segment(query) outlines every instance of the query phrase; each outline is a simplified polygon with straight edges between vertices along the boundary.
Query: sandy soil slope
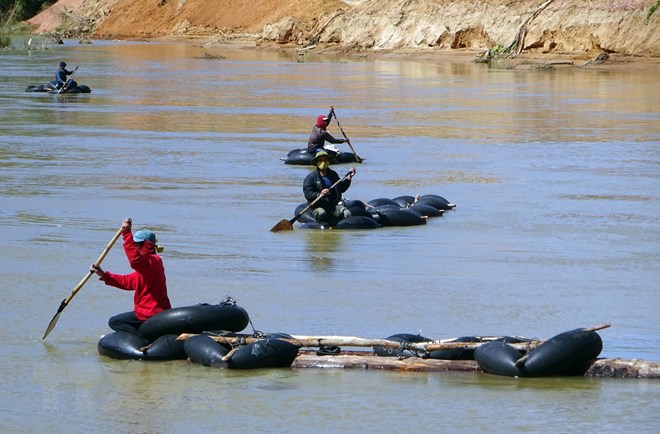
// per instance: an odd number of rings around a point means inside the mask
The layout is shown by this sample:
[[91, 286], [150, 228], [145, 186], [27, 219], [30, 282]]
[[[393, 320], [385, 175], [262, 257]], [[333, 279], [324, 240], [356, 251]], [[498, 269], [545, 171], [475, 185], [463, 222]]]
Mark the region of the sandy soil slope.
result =
[[[371, 54], [403, 53], [426, 54], [436, 52], [484, 51], [499, 45], [507, 46], [513, 41], [520, 27], [545, 0], [488, 0], [477, 2], [466, 0], [198, 0], [61, 0], [29, 22], [39, 26], [37, 32], [49, 31], [59, 24], [55, 10], [64, 6], [86, 16], [96, 16], [98, 24], [94, 37], [103, 39], [160, 38], [200, 39], [218, 43], [225, 43], [239, 40], [263, 47], [295, 48], [308, 50]], [[660, 56], [660, 10], [648, 17], [657, 0], [551, 0], [550, 4], [529, 25], [524, 46], [524, 54], [549, 57], [566, 55], [585, 60], [603, 52], [613, 55], [650, 59], [653, 64]]]

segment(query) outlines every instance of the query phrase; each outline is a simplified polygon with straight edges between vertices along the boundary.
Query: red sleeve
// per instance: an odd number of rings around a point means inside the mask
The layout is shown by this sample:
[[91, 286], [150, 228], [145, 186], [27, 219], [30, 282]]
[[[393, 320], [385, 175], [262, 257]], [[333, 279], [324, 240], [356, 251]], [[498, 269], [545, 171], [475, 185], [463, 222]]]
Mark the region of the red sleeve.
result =
[[106, 271], [101, 279], [106, 285], [112, 286], [121, 289], [129, 291], [134, 291], [138, 289], [139, 285], [139, 274], [136, 272], [124, 275], [116, 274], [111, 273]]
[[133, 236], [131, 232], [123, 233], [124, 243], [124, 248], [130, 267], [136, 271], [141, 272], [148, 270], [149, 266], [148, 262], [141, 254], [139, 248], [133, 239]]
[[101, 279], [103, 281], [108, 285], [121, 289], [131, 291], [136, 291], [140, 286], [138, 268], [133, 264], [140, 264], [142, 258], [140, 254], [139, 249], [134, 240], [131, 232], [127, 232], [122, 234], [124, 241], [124, 249], [130, 265], [136, 271], [132, 273], [123, 275], [106, 272]]

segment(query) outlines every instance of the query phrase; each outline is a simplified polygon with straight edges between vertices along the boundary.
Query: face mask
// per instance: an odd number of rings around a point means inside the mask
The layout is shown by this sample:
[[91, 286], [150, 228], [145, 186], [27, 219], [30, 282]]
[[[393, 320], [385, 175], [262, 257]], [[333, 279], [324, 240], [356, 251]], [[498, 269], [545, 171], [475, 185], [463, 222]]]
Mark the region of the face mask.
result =
[[317, 167], [322, 170], [324, 170], [328, 168], [329, 166], [329, 162], [325, 161], [324, 161], [317, 163]]

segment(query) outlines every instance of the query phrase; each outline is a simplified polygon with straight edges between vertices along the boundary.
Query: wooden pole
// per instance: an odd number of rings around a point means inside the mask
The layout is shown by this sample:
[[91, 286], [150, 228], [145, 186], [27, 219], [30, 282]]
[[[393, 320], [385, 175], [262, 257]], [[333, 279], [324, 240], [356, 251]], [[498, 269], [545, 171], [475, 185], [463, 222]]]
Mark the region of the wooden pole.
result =
[[[438, 340], [426, 342], [399, 342], [386, 339], [374, 339], [351, 336], [320, 336], [292, 335], [290, 339], [278, 338], [301, 347], [345, 346], [352, 347], [372, 347], [379, 346], [387, 348], [414, 350], [428, 352], [437, 350], [460, 349], [475, 349], [484, 344], [495, 341], [501, 336], [480, 336], [481, 342], [457, 342], [455, 338]], [[264, 339], [256, 338], [250, 335], [243, 334], [234, 336], [207, 335], [218, 343], [233, 345], [239, 343], [250, 344]], [[528, 352], [542, 344], [543, 340], [532, 339], [517, 343], [506, 343], [514, 348]], [[593, 332], [610, 327], [609, 322], [594, 326], [583, 328], [582, 331]], [[177, 340], [184, 341], [197, 334], [184, 333], [178, 336]]]
[[[56, 313], [50, 322], [42, 338], [45, 339], [55, 327], [62, 312], [66, 308], [73, 298], [94, 273], [93, 271], [88, 271], [84, 278], [82, 279], [67, 298], [62, 301]], [[108, 244], [100, 256], [94, 264], [95, 266], [99, 266], [122, 233], [122, 228], [120, 228]]]
[[[405, 343], [384, 339], [372, 339], [347, 336], [298, 336], [294, 335], [289, 339], [280, 338], [280, 339], [302, 347], [342, 346], [355, 347], [372, 347], [379, 346], [396, 349], [400, 348], [421, 351], [428, 351], [469, 348], [477, 348], [482, 345], [498, 338], [496, 337], [485, 337], [482, 342], [456, 342], [451, 339], [417, 343], [403, 342]], [[257, 338], [243, 335], [234, 337], [209, 335], [209, 337], [219, 343], [228, 344], [232, 345], [241, 342], [248, 344], [262, 340], [264, 338]], [[520, 350], [528, 350], [539, 345], [543, 341], [535, 340], [525, 341], [527, 342], [508, 344]], [[196, 334], [181, 334], [176, 340], [185, 340]]]

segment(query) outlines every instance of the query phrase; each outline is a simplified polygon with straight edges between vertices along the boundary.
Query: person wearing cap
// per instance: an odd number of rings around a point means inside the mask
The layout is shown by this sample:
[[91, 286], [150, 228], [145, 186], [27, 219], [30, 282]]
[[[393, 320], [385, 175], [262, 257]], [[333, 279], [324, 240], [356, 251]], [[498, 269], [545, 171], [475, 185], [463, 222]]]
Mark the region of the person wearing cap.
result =
[[333, 113], [332, 106], [328, 115], [319, 115], [308, 140], [308, 152], [314, 154], [323, 149], [326, 141], [333, 144], [345, 143], [349, 139], [337, 139], [327, 132], [328, 127], [332, 118]]
[[316, 166], [316, 170], [308, 174], [305, 178], [303, 184], [303, 192], [308, 204], [322, 196], [315, 204], [311, 212], [314, 219], [320, 222], [324, 222], [334, 226], [338, 221], [351, 216], [350, 211], [341, 204], [342, 194], [347, 191], [351, 184], [351, 179], [356, 173], [356, 169], [351, 166], [347, 178], [340, 182], [330, 190], [331, 186], [341, 179], [335, 170], [330, 169], [331, 157], [326, 151], [318, 151], [312, 160], [312, 164]]
[[67, 79], [67, 77], [73, 74], [77, 69], [77, 67], [72, 71], [67, 70], [66, 67], [67, 64], [63, 61], [59, 63], [59, 67], [55, 74], [55, 78], [54, 83], [57, 89], [61, 89], [64, 85], [64, 89], [65, 91], [67, 88], [76, 87], [72, 84], [75, 83], [72, 79]]
[[130, 266], [134, 271], [126, 275], [114, 274], [103, 270], [98, 266], [92, 265], [90, 271], [96, 273], [105, 284], [124, 290], [134, 292], [134, 311], [119, 314], [110, 318], [108, 324], [112, 330], [139, 334], [139, 327], [145, 320], [154, 315], [165, 310], [171, 309], [170, 301], [168, 297], [165, 272], [162, 260], [158, 254], [163, 248], [158, 246], [155, 234], [149, 230], [141, 230], [132, 235], [132, 224], [130, 219], [124, 219], [121, 229], [124, 242], [123, 246]]

